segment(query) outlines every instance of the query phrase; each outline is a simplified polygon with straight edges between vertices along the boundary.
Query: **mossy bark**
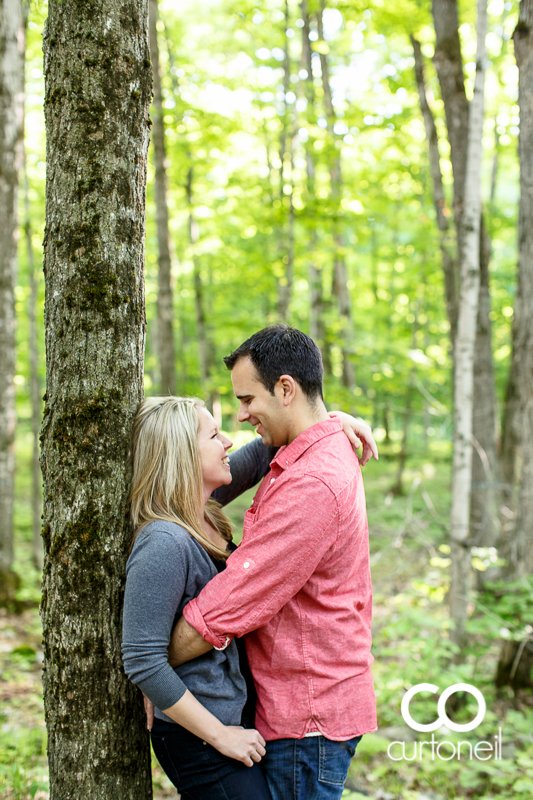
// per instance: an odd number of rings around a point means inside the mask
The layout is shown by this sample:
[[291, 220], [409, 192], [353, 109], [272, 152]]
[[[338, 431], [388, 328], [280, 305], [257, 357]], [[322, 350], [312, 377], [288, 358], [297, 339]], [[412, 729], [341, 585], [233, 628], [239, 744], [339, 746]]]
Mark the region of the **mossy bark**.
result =
[[145, 316], [143, 275], [146, 162], [150, 128], [149, 109], [152, 81], [148, 42], [148, 0], [51, 0], [44, 35], [47, 149], [46, 225], [44, 258], [47, 383], [41, 441], [44, 490], [44, 564], [42, 609], [45, 661], [44, 680], [51, 800], [144, 799], [151, 797], [149, 749], [139, 694], [125, 677], [121, 659], [121, 614], [125, 561], [131, 533], [127, 519], [131, 427], [142, 393]]

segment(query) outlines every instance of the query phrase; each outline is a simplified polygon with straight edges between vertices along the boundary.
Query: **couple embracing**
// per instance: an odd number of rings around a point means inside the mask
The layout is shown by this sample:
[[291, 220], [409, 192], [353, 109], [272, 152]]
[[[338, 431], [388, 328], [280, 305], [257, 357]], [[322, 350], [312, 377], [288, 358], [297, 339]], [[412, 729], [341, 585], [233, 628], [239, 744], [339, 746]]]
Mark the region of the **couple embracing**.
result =
[[[277, 325], [259, 331], [225, 359], [239, 405], [239, 422], [250, 421], [261, 437], [227, 456], [232, 444], [200, 401], [187, 398], [147, 398], [141, 405], [134, 426], [134, 467], [131, 506], [135, 537], [128, 563], [124, 612], [123, 651], [126, 672], [156, 707], [151, 739], [158, 761], [185, 800], [336, 800], [340, 798], [351, 758], [362, 734], [376, 730], [375, 698], [371, 673], [371, 589], [365, 500], [359, 462], [350, 442], [363, 439], [363, 463], [377, 453], [369, 428], [345, 414], [329, 416], [322, 397], [322, 363], [319, 349], [309, 336], [288, 326]], [[245, 518], [243, 540], [237, 548], [231, 541], [231, 525], [221, 508], [263, 478]]]

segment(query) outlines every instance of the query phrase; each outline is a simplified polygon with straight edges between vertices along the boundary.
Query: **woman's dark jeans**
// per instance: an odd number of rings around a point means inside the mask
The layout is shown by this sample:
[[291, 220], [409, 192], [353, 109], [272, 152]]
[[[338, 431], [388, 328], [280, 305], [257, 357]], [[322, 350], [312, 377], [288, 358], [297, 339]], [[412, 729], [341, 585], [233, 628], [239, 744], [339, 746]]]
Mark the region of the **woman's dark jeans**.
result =
[[260, 764], [256, 763], [251, 767], [221, 754], [214, 748], [178, 725], [163, 721], [156, 718], [151, 733], [152, 747], [163, 770], [178, 790], [183, 800], [272, 800]]

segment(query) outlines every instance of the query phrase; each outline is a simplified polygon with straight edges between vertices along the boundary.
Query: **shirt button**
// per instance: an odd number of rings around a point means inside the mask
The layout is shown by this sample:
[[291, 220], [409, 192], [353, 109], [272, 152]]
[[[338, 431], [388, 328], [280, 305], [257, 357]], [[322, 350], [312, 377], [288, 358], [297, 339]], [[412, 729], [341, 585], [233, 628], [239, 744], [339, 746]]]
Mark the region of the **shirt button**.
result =
[[249, 568], [250, 564], [250, 563], [251, 562], [248, 561], [244, 562], [243, 566], [245, 569]]
[[271, 482], [271, 484], [275, 482], [275, 478], [271, 478], [270, 484]]

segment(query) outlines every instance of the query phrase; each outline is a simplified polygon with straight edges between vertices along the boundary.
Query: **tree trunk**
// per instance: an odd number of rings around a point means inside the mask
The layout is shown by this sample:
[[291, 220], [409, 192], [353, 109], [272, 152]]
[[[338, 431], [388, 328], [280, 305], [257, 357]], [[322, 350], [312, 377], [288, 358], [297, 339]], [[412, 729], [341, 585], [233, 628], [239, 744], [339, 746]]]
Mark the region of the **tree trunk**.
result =
[[480, 278], [474, 364], [473, 436], [474, 452], [472, 456], [472, 487], [470, 517], [470, 530], [472, 541], [476, 546], [493, 546], [497, 545], [498, 517], [498, 485], [499, 469], [496, 445], [496, 406], [490, 319], [491, 303], [489, 285], [490, 240], [487, 234], [482, 214], [480, 222]]
[[42, 413], [41, 390], [39, 375], [39, 355], [37, 339], [36, 318], [36, 311], [38, 292], [38, 282], [35, 267], [32, 241], [28, 178], [26, 168], [24, 174], [25, 231], [30, 291], [28, 310], [29, 340], [30, 384], [32, 441], [32, 510], [33, 544], [33, 560], [37, 569], [42, 570], [43, 566], [43, 547], [41, 535], [41, 515], [42, 507], [41, 474], [39, 459], [39, 432]]
[[24, 27], [21, 0], [3, 0], [0, 9], [0, 237], [1, 241], [0, 254], [0, 521], [0, 604], [12, 600], [19, 580], [12, 569], [13, 557], [13, 506], [15, 461], [14, 444], [16, 418], [15, 405], [15, 302], [14, 293], [17, 269], [18, 206], [18, 176], [22, 155], [24, 77]]
[[176, 391], [176, 377], [173, 315], [174, 317], [171, 269], [171, 259], [167, 194], [166, 152], [161, 83], [161, 76], [157, 30], [158, 10], [158, 0], [150, 0], [149, 9], [150, 50], [153, 75], [153, 139], [155, 170], [155, 192], [157, 227], [158, 255], [157, 339], [161, 381], [161, 394], [175, 395]]
[[128, 515], [131, 427], [142, 395], [145, 321], [143, 265], [144, 255], [146, 164], [150, 127], [151, 65], [149, 57], [147, 0], [95, 0], [85, 3], [51, 0], [44, 37], [45, 107], [47, 138], [46, 224], [44, 250], [47, 379], [42, 437], [45, 558], [42, 607], [45, 662], [43, 681], [50, 770], [50, 800], [148, 800], [151, 796], [150, 755], [140, 695], [124, 674], [120, 650], [122, 602], [127, 552], [131, 537]]
[[533, 573], [533, 234], [531, 222], [533, 213], [533, 0], [521, 0], [519, 18], [513, 37], [519, 74], [520, 130], [519, 139], [520, 182], [519, 235], [518, 282], [513, 329], [513, 359], [517, 374], [517, 389], [521, 417], [520, 430], [522, 461], [516, 519], [513, 541], [507, 540], [504, 556], [509, 559], [512, 570], [517, 576]]
[[[41, 486], [42, 482], [39, 458], [39, 435], [42, 413], [41, 386], [39, 376], [39, 350], [37, 337], [36, 314], [39, 279], [35, 269], [29, 198], [29, 187], [25, 149], [23, 144], [24, 170], [24, 230], [27, 256], [30, 293], [28, 306], [30, 386], [32, 443], [31, 471], [32, 475], [32, 518], [33, 540], [33, 559], [35, 567], [41, 572], [43, 565], [43, 547], [41, 534], [42, 490]], [[23, 10], [24, 31], [26, 32], [29, 13], [29, 1], [24, 3]]]
[[412, 35], [411, 38], [415, 60], [415, 74], [421, 111], [423, 117], [429, 149], [429, 157], [433, 188], [433, 197], [437, 223], [440, 234], [440, 244], [448, 320], [450, 325], [450, 337], [453, 351], [457, 327], [458, 300], [457, 277], [457, 261], [453, 253], [453, 245], [450, 241], [450, 233], [441, 170], [438, 137], [433, 115], [427, 100], [423, 58], [419, 42]]
[[458, 250], [461, 251], [462, 227], [462, 218], [464, 202], [469, 116], [469, 106], [465, 91], [457, 8], [457, 0], [433, 0], [432, 9], [436, 38], [434, 61], [438, 77], [445, 110], [454, 183], [454, 216], [458, 242]]
[[212, 413], [213, 398], [210, 383], [213, 361], [212, 345], [209, 339], [205, 308], [204, 289], [198, 256], [195, 249], [199, 239], [199, 229], [198, 222], [194, 215], [193, 204], [193, 166], [189, 167], [186, 191], [189, 210], [189, 239], [192, 252], [193, 274], [199, 355], [200, 375], [202, 394], [206, 401], [209, 409]]
[[452, 475], [451, 544], [452, 571], [449, 597], [451, 618], [455, 624], [451, 639], [462, 648], [466, 643], [465, 627], [467, 608], [467, 590], [470, 567], [469, 525], [472, 452], [472, 431], [474, 364], [474, 355], [479, 288], [481, 193], [480, 181], [481, 177], [482, 137], [486, 59], [485, 41], [487, 22], [486, 0], [478, 0], [476, 78], [469, 114], [465, 191], [465, 203], [462, 221], [463, 233], [460, 255], [461, 283], [455, 357], [454, 396], [454, 449]]
[[[402, 422], [402, 438], [401, 449], [399, 454], [398, 467], [395, 482], [389, 490], [388, 494], [395, 496], [400, 496], [404, 494], [403, 477], [408, 455], [408, 439], [409, 431], [412, 415], [412, 403], [416, 380], [416, 367], [415, 362], [411, 362], [409, 374], [405, 406]], [[415, 318], [413, 322], [411, 348], [414, 352], [416, 348], [418, 329], [418, 302], [415, 311]]]
[[[326, 375], [331, 373], [331, 361], [326, 339], [324, 320], [325, 303], [323, 285], [322, 270], [317, 261], [316, 256], [318, 245], [316, 210], [315, 161], [312, 145], [312, 141], [308, 138], [305, 144], [307, 180], [306, 191], [306, 211], [310, 221], [308, 267], [309, 300], [310, 304], [309, 321], [309, 330], [311, 336], [321, 348]], [[307, 0], [300, 0], [300, 11], [303, 22], [302, 31], [302, 57], [303, 67], [307, 73], [305, 80], [305, 94], [307, 101], [307, 119], [313, 114], [315, 99], [312, 68], [312, 55], [309, 37], [310, 29], [310, 21]]]
[[[334, 252], [332, 294], [337, 300], [341, 324], [340, 339], [340, 347], [342, 355], [342, 384], [352, 392], [356, 386], [353, 356], [355, 344], [355, 338], [352, 315], [351, 302], [348, 286], [348, 276], [346, 262], [344, 254], [344, 243], [338, 217], [341, 212], [342, 174], [340, 152], [336, 150], [335, 143], [334, 125], [336, 118], [332, 102], [328, 62], [326, 52], [320, 52], [320, 60], [324, 98], [327, 121], [327, 129], [330, 136], [331, 145], [335, 150], [330, 159], [329, 169], [332, 198], [336, 207], [333, 231]], [[325, 9], [325, 2], [321, 0], [320, 9], [317, 13], [317, 24], [319, 40], [324, 44], [322, 15]]]
[[[283, 265], [283, 273], [277, 280], [278, 299], [277, 304], [278, 319], [282, 324], [287, 322], [292, 291], [294, 264], [294, 225], [293, 182], [294, 172], [293, 163], [294, 135], [292, 123], [289, 119], [289, 112], [286, 98], [290, 85], [290, 73], [291, 69], [288, 39], [286, 34], [290, 25], [288, 0], [285, 0], [284, 23], [284, 55], [283, 68], [284, 72], [283, 89], [283, 112], [279, 156], [280, 161], [279, 178], [279, 194], [281, 214], [286, 206], [285, 181], [284, 171], [286, 158], [289, 154], [290, 162], [290, 192], [288, 196], [288, 214], [286, 224], [286, 238], [282, 233], [279, 238], [280, 257]], [[285, 229], [285, 219], [280, 225]]]
[[[476, 542], [479, 534], [487, 534], [493, 543], [498, 525], [498, 516], [496, 508], [496, 486], [498, 467], [496, 461], [496, 398], [492, 355], [488, 261], [490, 256], [490, 241], [485, 229], [482, 235], [479, 270], [482, 278], [479, 287], [476, 339], [474, 354], [474, 371], [475, 375], [473, 433], [477, 455], [473, 456], [472, 467], [471, 506], [472, 542]], [[465, 198], [466, 159], [469, 107], [465, 92], [456, 0], [433, 0], [433, 13], [436, 35], [436, 44], [434, 60], [439, 79], [446, 117], [454, 182], [454, 217], [459, 252], [465, 249], [463, 239], [468, 232], [463, 219]], [[454, 289], [454, 266], [450, 266], [448, 256], [443, 252], [447, 304], [451, 333], [452, 352], [456, 369], [454, 350], [457, 321], [457, 305], [451, 299], [458, 294]], [[435, 198], [443, 196], [434, 178]], [[442, 219], [437, 215], [440, 230], [443, 235]], [[415, 51], [415, 60], [421, 61], [421, 53]], [[421, 92], [421, 79], [417, 78], [420, 96]], [[428, 131], [427, 111], [424, 115]], [[438, 152], [431, 160], [436, 162]], [[432, 174], [436, 173], [432, 162]]]

